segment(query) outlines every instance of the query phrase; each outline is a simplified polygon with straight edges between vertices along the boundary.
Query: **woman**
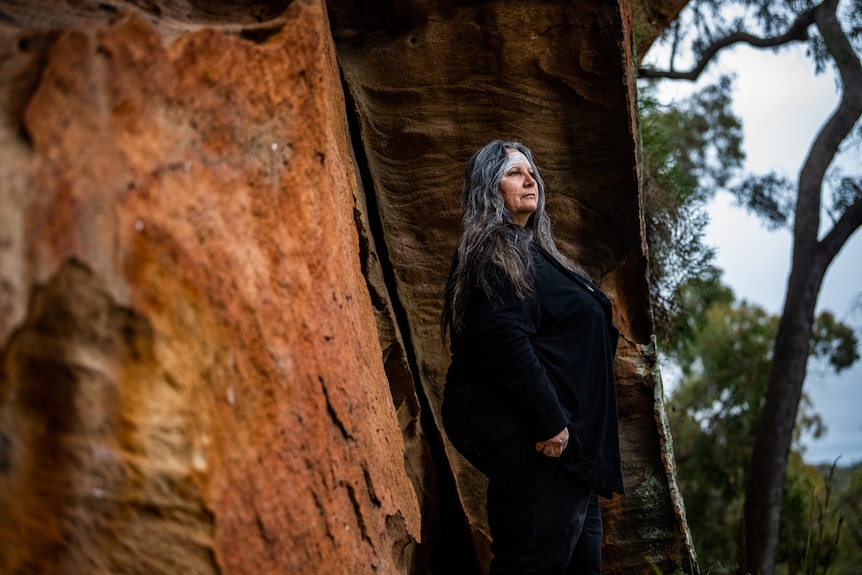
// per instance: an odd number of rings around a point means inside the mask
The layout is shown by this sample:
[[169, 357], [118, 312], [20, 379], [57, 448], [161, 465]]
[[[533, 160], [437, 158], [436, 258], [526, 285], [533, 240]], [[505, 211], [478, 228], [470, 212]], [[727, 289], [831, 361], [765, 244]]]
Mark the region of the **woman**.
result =
[[556, 250], [545, 206], [544, 185], [528, 148], [519, 143], [496, 140], [474, 153], [467, 166], [462, 194], [463, 227], [446, 290], [442, 326], [451, 338], [452, 360], [444, 387], [443, 422], [451, 442], [489, 478], [487, 502], [492, 541], [491, 575], [540, 573], [601, 574], [602, 526], [597, 496], [623, 492], [613, 367], [618, 333], [612, 323], [610, 301]]

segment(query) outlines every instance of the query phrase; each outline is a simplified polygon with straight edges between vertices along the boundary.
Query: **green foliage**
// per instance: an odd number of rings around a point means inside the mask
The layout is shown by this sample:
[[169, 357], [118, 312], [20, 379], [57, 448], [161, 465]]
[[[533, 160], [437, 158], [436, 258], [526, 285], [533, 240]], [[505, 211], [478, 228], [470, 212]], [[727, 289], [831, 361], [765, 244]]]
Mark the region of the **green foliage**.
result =
[[[737, 554], [747, 469], [757, 421], [767, 386], [778, 319], [757, 306], [716, 297], [716, 286], [707, 284], [702, 294], [690, 283], [687, 295], [691, 301], [702, 297], [699, 316], [690, 318], [688, 339], [667, 352], [680, 369], [683, 378], [668, 400], [668, 415], [674, 440], [679, 482], [685, 500], [690, 527], [702, 568], [715, 575], [734, 572]], [[834, 498], [823, 478], [802, 460], [801, 447], [797, 444], [791, 456], [788, 478], [785, 485], [778, 560], [784, 573], [813, 575], [834, 562], [839, 551], [836, 542], [838, 530]], [[850, 358], [835, 351], [855, 348], [855, 334], [825, 311], [817, 319], [817, 329], [810, 348], [812, 358], [827, 361], [840, 355], [841, 361], [829, 363], [836, 369]], [[797, 421], [797, 440], [802, 430], [818, 435], [822, 431], [822, 423], [806, 398], [801, 405]]]
[[749, 176], [740, 184], [731, 190], [738, 203], [749, 211], [760, 216], [768, 229], [787, 228], [793, 220], [794, 211], [796, 203], [796, 192], [793, 182], [773, 172], [762, 176]]
[[798, 453], [792, 453], [789, 461], [788, 476], [784, 486], [783, 513], [777, 559], [781, 566], [780, 573], [788, 575], [825, 575], [835, 562], [842, 522], [836, 514], [833, 494], [832, 471], [823, 477], [814, 467], [805, 464]]
[[703, 330], [708, 317], [706, 311], [715, 305], [729, 305], [735, 300], [732, 290], [721, 282], [721, 270], [713, 267], [696, 277], [688, 278], [677, 286], [673, 295], [676, 314], [657, 328], [667, 330], [660, 333], [660, 339], [664, 344], [662, 348], [664, 352], [673, 357], [679, 357], [694, 353], [691, 349], [698, 333]]
[[[862, 559], [862, 463], [847, 467], [806, 465], [795, 452], [790, 459], [790, 468], [784, 495], [785, 512], [781, 527], [781, 540], [777, 575], [858, 575]], [[718, 575], [732, 572], [733, 561], [712, 563], [702, 571], [709, 575]], [[715, 509], [719, 520], [733, 510], [719, 508]], [[655, 574], [661, 575], [661, 570], [648, 558], [648, 565]], [[726, 545], [726, 553], [734, 553], [732, 546]], [[789, 521], [789, 516], [800, 520]], [[702, 559], [700, 565], [707, 565]]]
[[815, 320], [811, 338], [811, 355], [827, 360], [837, 373], [852, 366], [860, 357], [858, 350], [858, 340], [853, 329], [837, 321], [830, 312], [823, 312]]
[[741, 165], [744, 155], [741, 149], [741, 124], [730, 108], [730, 78], [723, 78], [720, 82], [701, 91], [674, 106], [661, 106], [647, 88], [642, 92], [639, 99], [643, 176], [643, 190], [646, 236], [650, 251], [651, 292], [657, 333], [675, 337], [679, 329], [685, 330], [685, 319], [689, 314], [684, 293], [689, 285], [718, 285], [719, 272], [713, 267], [714, 250], [703, 243], [704, 230], [708, 220], [704, 208], [705, 201], [713, 191], [727, 182]]
[[846, 469], [848, 477], [844, 480], [839, 480], [836, 486], [837, 498], [837, 510], [844, 522], [838, 543], [837, 557], [830, 575], [855, 575], [859, 573], [859, 567], [862, 563], [862, 462], [854, 467]]
[[716, 84], [710, 85], [671, 106], [660, 105], [649, 87], [645, 86], [639, 94], [641, 136], [648, 168], [646, 172], [663, 191], [663, 195], [680, 204], [691, 200], [702, 201], [727, 182], [741, 166], [745, 156], [742, 150], [742, 121], [732, 112], [732, 77], [723, 75]]
[[[862, 178], [856, 178], [844, 176], [837, 170], [831, 175], [832, 191], [832, 202], [828, 209], [829, 216], [832, 218], [833, 222], [837, 220], [843, 212], [847, 210], [853, 203], [862, 199]], [[860, 132], [862, 132], [862, 124], [860, 124]]]

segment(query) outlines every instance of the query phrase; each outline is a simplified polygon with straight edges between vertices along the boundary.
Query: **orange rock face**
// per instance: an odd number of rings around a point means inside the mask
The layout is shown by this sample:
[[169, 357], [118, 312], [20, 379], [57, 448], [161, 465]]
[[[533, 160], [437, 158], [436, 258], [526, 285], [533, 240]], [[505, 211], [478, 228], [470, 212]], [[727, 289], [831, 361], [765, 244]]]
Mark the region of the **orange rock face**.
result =
[[606, 503], [605, 574], [696, 572], [673, 467], [653, 349], [640, 210], [630, 3], [399, 1], [310, 0], [254, 2], [8, 0], [0, 6], [0, 131], [0, 573], [482, 573], [489, 561], [483, 478], [448, 446], [438, 420], [447, 353], [437, 333], [443, 286], [459, 227], [458, 193], [463, 168], [472, 151], [496, 136], [522, 140], [534, 150], [549, 190], [549, 208], [562, 249], [602, 280], [623, 335], [617, 368], [627, 496]]
[[382, 363], [375, 319], [361, 267], [354, 215], [357, 187], [345, 132], [344, 108], [323, 8], [311, 2], [290, 7], [276, 33], [260, 44], [210, 29], [186, 34], [166, 45], [140, 14], [45, 35], [5, 28], [2, 43], [18, 53], [3, 67], [21, 66], [30, 76], [20, 116], [5, 119], [4, 146], [12, 145], [16, 162], [3, 161], [4, 260], [3, 375], [0, 385], [0, 428], [3, 448], [0, 487], [0, 571], [27, 573], [348, 573], [405, 571], [405, 547], [419, 538], [419, 508], [404, 466], [403, 443]]

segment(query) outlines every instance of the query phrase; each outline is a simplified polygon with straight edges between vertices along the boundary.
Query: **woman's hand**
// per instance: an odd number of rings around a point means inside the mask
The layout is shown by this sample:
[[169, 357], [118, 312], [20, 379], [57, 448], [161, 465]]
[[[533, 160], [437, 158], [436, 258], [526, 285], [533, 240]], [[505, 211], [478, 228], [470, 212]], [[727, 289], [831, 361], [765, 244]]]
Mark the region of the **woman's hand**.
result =
[[569, 431], [567, 427], [556, 435], [548, 440], [536, 443], [535, 450], [541, 452], [546, 456], [555, 458], [560, 457], [568, 445], [569, 437]]

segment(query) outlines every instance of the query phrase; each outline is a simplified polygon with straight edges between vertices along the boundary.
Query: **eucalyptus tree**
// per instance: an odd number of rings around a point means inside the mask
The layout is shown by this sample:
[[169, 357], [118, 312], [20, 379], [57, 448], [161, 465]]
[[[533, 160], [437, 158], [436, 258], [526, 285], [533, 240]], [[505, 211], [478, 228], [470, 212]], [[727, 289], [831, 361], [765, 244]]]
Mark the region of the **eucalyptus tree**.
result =
[[[765, 575], [774, 574], [784, 480], [803, 386], [817, 300], [827, 269], [854, 232], [862, 225], [862, 179], [857, 175], [842, 175], [830, 168], [843, 146], [862, 138], [859, 121], [862, 110], [862, 0], [824, 0], [692, 0], [667, 31], [671, 57], [668, 69], [640, 69], [639, 78], [694, 80], [728, 47], [743, 43], [762, 49], [778, 48], [793, 43], [804, 43], [819, 72], [832, 65], [837, 73], [841, 99], [813, 140], [795, 183], [777, 174], [751, 176], [731, 190], [740, 202], [773, 227], [788, 226], [793, 232], [793, 253], [783, 309], [776, 336], [767, 390], [756, 430], [748, 473], [738, 572]], [[676, 70], [677, 56], [687, 51], [695, 56], [691, 69]]]
[[[684, 494], [692, 534], [702, 569], [715, 575], [732, 574], [739, 541], [735, 536], [741, 523], [745, 484], [745, 470], [750, 459], [757, 420], [762, 410], [779, 319], [756, 306], [734, 302], [732, 296], [715, 297], [714, 285], [705, 287], [698, 282], [687, 286], [683, 291], [690, 300], [701, 300], [704, 304], [683, 344], [668, 350], [681, 369], [680, 381], [668, 400], [668, 417], [674, 440], [679, 483]], [[797, 418], [791, 470], [784, 491], [778, 561], [788, 573], [799, 573], [802, 565], [824, 564], [827, 568], [837, 560], [835, 539], [839, 530], [834, 513], [821, 512], [821, 519], [812, 526], [811, 511], [816, 504], [813, 486], [822, 487], [823, 481], [812, 466], [804, 466], [799, 438], [804, 431], [818, 437], [825, 425], [808, 400], [804, 399]], [[850, 366], [856, 359], [855, 349], [858, 343], [854, 331], [827, 312], [820, 312], [815, 321], [815, 336], [809, 349], [809, 357], [821, 370], [838, 372]], [[809, 575], [814, 571], [802, 569], [802, 573]]]

